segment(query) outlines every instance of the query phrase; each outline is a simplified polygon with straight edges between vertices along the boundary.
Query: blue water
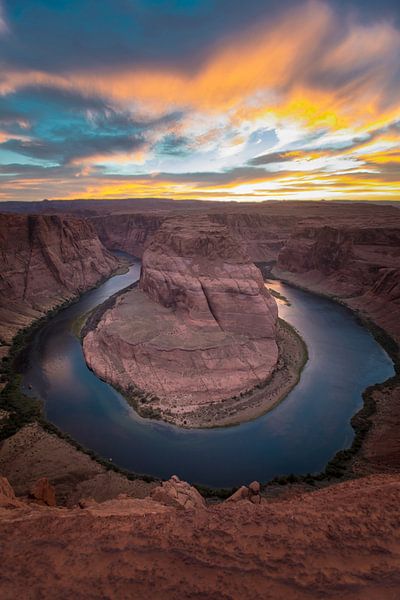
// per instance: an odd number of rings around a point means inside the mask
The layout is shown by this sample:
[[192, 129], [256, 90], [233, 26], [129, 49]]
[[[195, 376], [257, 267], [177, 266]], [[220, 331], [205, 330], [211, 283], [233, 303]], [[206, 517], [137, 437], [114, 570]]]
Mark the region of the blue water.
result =
[[30, 348], [29, 362], [24, 381], [32, 387], [32, 392], [44, 401], [47, 418], [82, 444], [118, 465], [132, 471], [166, 478], [175, 474], [190, 482], [216, 486], [233, 486], [255, 480], [266, 481], [279, 474], [319, 472], [338, 450], [350, 446], [353, 436], [350, 419], [362, 405], [362, 391], [369, 385], [383, 381], [395, 373], [391, 360], [366, 329], [361, 326], [349, 310], [329, 300], [274, 282], [273, 286], [291, 301], [291, 306], [279, 303], [280, 316], [293, 325], [302, 335], [308, 346], [309, 359], [298, 384], [281, 404], [270, 412], [254, 421], [228, 428], [201, 430], [185, 430], [164, 423], [140, 418], [112, 387], [98, 379], [86, 366], [80, 343], [70, 329], [74, 319], [102, 302], [116, 292], [139, 278], [140, 264], [135, 262], [126, 274], [114, 276], [98, 288], [85, 294], [80, 301], [61, 312], [38, 331]]

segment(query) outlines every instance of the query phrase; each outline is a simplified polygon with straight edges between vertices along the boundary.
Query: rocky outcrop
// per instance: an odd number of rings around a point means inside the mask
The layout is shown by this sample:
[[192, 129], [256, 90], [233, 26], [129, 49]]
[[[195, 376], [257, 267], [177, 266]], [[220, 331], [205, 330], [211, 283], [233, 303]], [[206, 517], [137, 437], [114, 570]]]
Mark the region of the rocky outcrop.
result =
[[275, 301], [266, 290], [260, 271], [251, 262], [243, 247], [225, 226], [211, 222], [207, 217], [194, 217], [187, 218], [172, 218], [165, 221], [149, 243], [143, 257], [140, 289], [128, 292], [118, 298], [113, 308], [105, 312], [94, 330], [87, 334], [83, 343], [86, 361], [97, 374], [128, 391], [132, 384], [147, 393], [140, 408], [183, 424], [187, 418], [186, 413], [244, 392], [265, 381], [271, 376], [278, 359], [276, 336], [277, 309]]
[[30, 497], [39, 503], [49, 506], [56, 506], [57, 502], [56, 501], [55, 489], [50, 483], [48, 479], [44, 477], [35, 482], [31, 489], [30, 493]]
[[348, 482], [290, 500], [253, 504], [249, 502], [232, 502], [191, 510], [166, 506], [148, 497], [142, 500], [120, 497], [100, 504], [88, 502], [85, 508], [64, 509], [30, 505], [0, 510], [1, 569], [0, 598], [111, 598], [144, 598], [178, 600], [185, 598], [269, 599], [306, 600], [313, 598], [328, 598], [378, 600], [394, 600], [398, 597], [400, 549], [399, 528], [400, 484], [399, 475], [371, 477]]
[[245, 336], [251, 339], [274, 339], [277, 314], [276, 302], [266, 290], [260, 272], [251, 262], [242, 244], [229, 231], [226, 227], [210, 222], [207, 217], [177, 218], [165, 221], [149, 244], [143, 257], [140, 287], [152, 301], [185, 314], [194, 321], [200, 321], [224, 332]]
[[254, 481], [248, 485], [250, 486], [242, 486], [237, 490], [233, 494], [227, 498], [226, 502], [230, 503], [232, 502], [234, 503], [244, 501], [249, 501], [254, 504], [261, 504], [261, 498], [260, 494], [261, 488], [259, 481]]
[[43, 315], [46, 311], [88, 289], [93, 286], [116, 269], [118, 262], [101, 243], [92, 225], [86, 221], [72, 217], [60, 216], [22, 215], [2, 214], [0, 218], [0, 339], [8, 343], [18, 330]]
[[151, 494], [151, 499], [167, 506], [172, 506], [176, 508], [191, 509], [200, 509], [205, 508], [206, 504], [204, 499], [197, 490], [186, 482], [182, 481], [174, 474], [168, 481], [162, 482], [162, 484], [154, 489]]
[[0, 508], [16, 508], [22, 506], [22, 504], [16, 497], [14, 491], [9, 482], [5, 477], [0, 476]]

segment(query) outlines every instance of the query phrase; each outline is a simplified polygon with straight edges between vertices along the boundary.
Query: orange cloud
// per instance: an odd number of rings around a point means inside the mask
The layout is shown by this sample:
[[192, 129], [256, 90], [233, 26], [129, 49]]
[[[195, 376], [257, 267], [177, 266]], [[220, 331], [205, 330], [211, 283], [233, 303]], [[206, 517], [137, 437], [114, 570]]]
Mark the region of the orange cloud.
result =
[[[386, 94], [392, 71], [383, 67], [400, 51], [400, 32], [388, 23], [351, 27], [338, 43], [333, 44], [330, 38], [338, 24], [330, 8], [321, 2], [311, 1], [299, 8], [289, 11], [277, 22], [265, 23], [222, 45], [206, 63], [194, 74], [133, 67], [129, 69], [108, 71], [102, 73], [82, 72], [54, 75], [41, 72], [6, 72], [1, 85], [3, 92], [29, 84], [78, 89], [87, 93], [97, 93], [123, 103], [139, 103], [151, 110], [160, 111], [173, 106], [189, 106], [202, 111], [237, 111], [239, 118], [259, 118], [270, 112], [279, 116], [299, 119], [311, 126], [326, 125], [335, 129], [356, 121], [359, 126], [382, 117], [382, 106], [386, 105], [388, 111], [392, 109], [395, 98], [389, 99]], [[326, 90], [318, 84], [318, 79], [327, 72], [332, 83]]]

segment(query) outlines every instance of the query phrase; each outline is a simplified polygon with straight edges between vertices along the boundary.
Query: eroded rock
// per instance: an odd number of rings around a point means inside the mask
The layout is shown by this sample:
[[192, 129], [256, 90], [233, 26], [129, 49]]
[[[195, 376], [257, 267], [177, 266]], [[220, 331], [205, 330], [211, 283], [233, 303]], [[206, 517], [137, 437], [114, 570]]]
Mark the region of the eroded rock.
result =
[[266, 288], [260, 271], [250, 260], [241, 242], [233, 236], [225, 226], [211, 221], [205, 216], [188, 218], [172, 218], [165, 221], [149, 243], [143, 257], [140, 291], [136, 289], [120, 296], [112, 309], [106, 310], [95, 329], [86, 335], [83, 345], [86, 359], [92, 369], [102, 377], [128, 391], [133, 386], [151, 395], [150, 399], [142, 396], [138, 402], [139, 411], [181, 422], [181, 413], [238, 395], [264, 383], [271, 375], [279, 359], [276, 337], [277, 305]]
[[22, 505], [20, 501], [16, 497], [14, 491], [7, 478], [0, 476], [0, 508], [14, 508], [18, 507]]
[[70, 300], [99, 282], [102, 278], [111, 274], [118, 264], [117, 260], [101, 243], [93, 226], [87, 221], [70, 216], [0, 214], [0, 338], [9, 342], [18, 330], [40, 317], [50, 309], [66, 300]]
[[39, 502], [52, 507], [56, 506], [56, 499], [54, 487], [50, 483], [48, 479], [44, 477], [38, 480], [32, 487], [30, 493], [31, 497]]
[[172, 476], [169, 480], [163, 483], [152, 491], [151, 496], [153, 500], [169, 506], [173, 506], [178, 508], [191, 509], [198, 509], [205, 508], [206, 504], [204, 499], [197, 490], [186, 482], [182, 481], [181, 482], [177, 476]]

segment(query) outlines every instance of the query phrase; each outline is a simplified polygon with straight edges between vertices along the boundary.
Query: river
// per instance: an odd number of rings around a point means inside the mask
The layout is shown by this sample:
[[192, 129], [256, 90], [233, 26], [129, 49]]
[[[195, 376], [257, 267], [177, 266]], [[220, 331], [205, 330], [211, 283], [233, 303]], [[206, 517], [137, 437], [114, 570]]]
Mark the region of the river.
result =
[[189, 482], [221, 487], [245, 484], [255, 479], [264, 482], [276, 476], [291, 473], [300, 474], [320, 472], [337, 451], [350, 445], [354, 435], [349, 420], [362, 405], [362, 391], [369, 385], [383, 381], [394, 374], [393, 364], [384, 350], [348, 309], [334, 302], [278, 282], [272, 283], [273, 287], [288, 299], [292, 305], [278, 302], [280, 315], [300, 332], [308, 347], [309, 359], [298, 384], [281, 403], [270, 412], [253, 421], [226, 428], [186, 430], [165, 423], [140, 418], [121, 395], [87, 368], [79, 341], [72, 331], [72, 324], [77, 318], [103, 302], [111, 295], [138, 280], [141, 265], [136, 261], [126, 274], [113, 276], [97, 288], [83, 295], [79, 301], [63, 310], [38, 330], [29, 348], [28, 364], [24, 378], [24, 387], [32, 386], [31, 393], [43, 400], [47, 419], [88, 448], [118, 465], [134, 472], [166, 478], [174, 474]]

